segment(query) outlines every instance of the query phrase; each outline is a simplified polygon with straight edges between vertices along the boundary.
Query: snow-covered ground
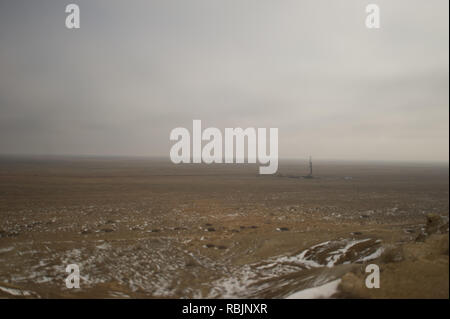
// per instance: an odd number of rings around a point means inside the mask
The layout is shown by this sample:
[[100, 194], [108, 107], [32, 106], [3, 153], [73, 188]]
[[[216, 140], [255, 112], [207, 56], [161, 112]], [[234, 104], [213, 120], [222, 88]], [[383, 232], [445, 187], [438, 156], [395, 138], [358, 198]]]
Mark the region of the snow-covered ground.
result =
[[305, 289], [294, 293], [285, 297], [288, 299], [310, 299], [329, 298], [338, 291], [337, 289], [342, 279], [337, 279], [335, 280], [320, 286]]

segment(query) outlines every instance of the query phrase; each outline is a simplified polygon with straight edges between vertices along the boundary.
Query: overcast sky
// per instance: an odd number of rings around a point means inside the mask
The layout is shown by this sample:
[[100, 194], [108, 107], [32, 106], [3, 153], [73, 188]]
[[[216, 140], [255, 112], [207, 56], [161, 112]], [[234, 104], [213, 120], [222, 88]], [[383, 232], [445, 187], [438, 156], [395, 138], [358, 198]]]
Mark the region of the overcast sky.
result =
[[59, 154], [168, 156], [171, 145], [169, 134], [173, 128], [182, 126], [192, 130], [192, 119], [201, 119], [204, 127], [279, 127], [279, 157], [304, 158], [310, 154], [322, 159], [359, 159], [425, 161], [449, 161], [449, 86], [448, 0], [408, 0], [372, 1], [381, 7], [381, 30], [365, 28], [365, 7], [370, 1], [353, 0], [172, 0], [148, 1], [74, 0], [81, 8], [81, 29], [75, 30], [65, 29], [65, 1], [0, 1], [0, 154]]

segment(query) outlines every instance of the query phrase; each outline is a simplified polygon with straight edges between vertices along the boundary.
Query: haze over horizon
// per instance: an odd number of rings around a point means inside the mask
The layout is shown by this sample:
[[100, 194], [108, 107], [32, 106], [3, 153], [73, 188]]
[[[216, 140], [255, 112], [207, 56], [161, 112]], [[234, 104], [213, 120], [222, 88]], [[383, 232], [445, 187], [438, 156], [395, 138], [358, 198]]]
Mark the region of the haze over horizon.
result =
[[168, 137], [172, 128], [185, 127], [192, 132], [192, 120], [201, 118], [203, 127], [256, 127], [279, 127], [279, 158], [306, 159], [311, 153], [315, 159], [429, 162], [449, 162], [448, 1], [376, 0], [381, 9], [381, 30], [369, 30], [364, 26], [366, 2], [354, 0], [324, 1], [275, 0], [221, 1], [193, 0], [122, 1], [72, 1], [81, 7], [81, 27], [78, 31], [65, 29], [65, 3], [54, 0], [39, 1], [0, 2], [0, 154], [25, 155], [149, 156], [168, 157], [172, 144]]

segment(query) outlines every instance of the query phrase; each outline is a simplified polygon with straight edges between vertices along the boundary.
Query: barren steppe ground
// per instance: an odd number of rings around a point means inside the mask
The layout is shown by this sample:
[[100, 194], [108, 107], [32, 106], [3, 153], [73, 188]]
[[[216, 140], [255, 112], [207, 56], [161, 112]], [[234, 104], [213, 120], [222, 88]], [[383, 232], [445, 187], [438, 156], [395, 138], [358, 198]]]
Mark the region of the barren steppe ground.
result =
[[[340, 283], [332, 298], [449, 298], [448, 214], [448, 164], [381, 163], [369, 162], [314, 162], [314, 179], [297, 178], [308, 171], [307, 161], [281, 161], [277, 176], [258, 175], [256, 165], [174, 165], [168, 159], [124, 158], [36, 158], [2, 157], [0, 161], [0, 297], [7, 298], [129, 298], [215, 298], [232, 297], [285, 298], [299, 291], [334, 281]], [[370, 263], [379, 265], [381, 272], [380, 289], [365, 288], [365, 265]], [[80, 289], [67, 289], [65, 283], [67, 264], [79, 264], [81, 277]]]

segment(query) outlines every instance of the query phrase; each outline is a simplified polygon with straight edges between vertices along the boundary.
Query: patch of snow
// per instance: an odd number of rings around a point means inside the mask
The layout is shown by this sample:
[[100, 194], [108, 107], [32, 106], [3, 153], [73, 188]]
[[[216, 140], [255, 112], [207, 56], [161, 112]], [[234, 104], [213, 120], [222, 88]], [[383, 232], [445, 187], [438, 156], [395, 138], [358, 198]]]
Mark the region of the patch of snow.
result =
[[325, 298], [329, 298], [338, 291], [337, 290], [337, 289], [341, 281], [341, 279], [337, 279], [326, 284], [319, 286], [311, 288], [309, 288], [296, 292], [286, 297], [286, 299], [312, 299]]
[[281, 263], [293, 263], [301, 265], [308, 269], [313, 268], [320, 267], [322, 266], [318, 263], [305, 257], [309, 250], [307, 249], [303, 251], [299, 254], [300, 255], [289, 257], [282, 257], [277, 259], [276, 262]]
[[111, 245], [107, 243], [104, 243], [95, 247], [98, 249], [100, 249], [105, 250], [111, 248]]
[[380, 257], [384, 250], [384, 248], [382, 247], [380, 247], [373, 253], [367, 256], [361, 258], [356, 261], [359, 262], [369, 261], [377, 258]]
[[0, 253], [3, 253], [8, 252], [13, 250], [15, 248], [12, 246], [8, 247], [2, 248], [0, 250]]
[[360, 240], [351, 241], [343, 248], [342, 248], [330, 253], [332, 255], [326, 258], [328, 262], [326, 266], [330, 268], [334, 266], [337, 261], [343, 256], [346, 254], [349, 249], [357, 244], [370, 240], [371, 239], [364, 239]]
[[24, 290], [23, 291], [18, 289], [9, 288], [0, 286], [0, 290], [14, 296], [31, 296], [31, 292]]

